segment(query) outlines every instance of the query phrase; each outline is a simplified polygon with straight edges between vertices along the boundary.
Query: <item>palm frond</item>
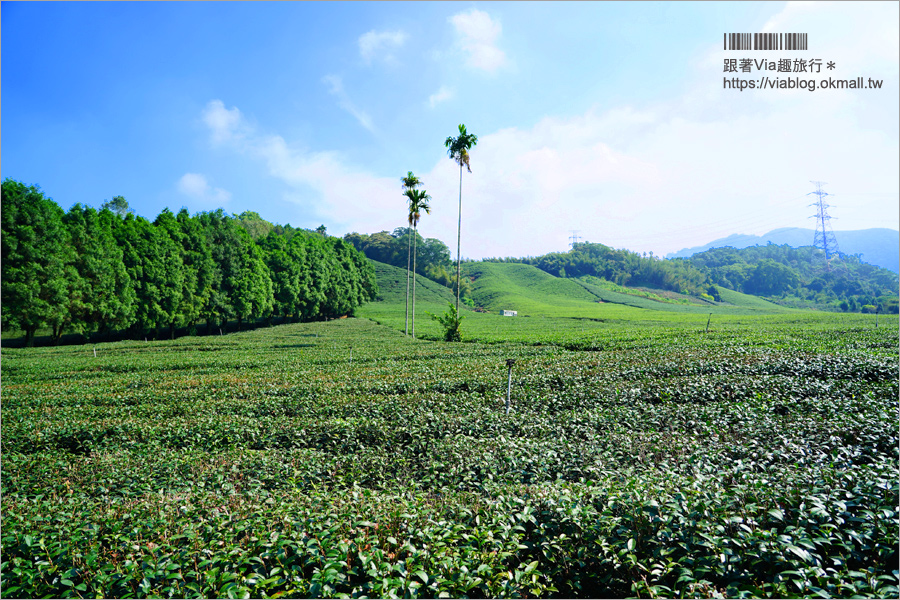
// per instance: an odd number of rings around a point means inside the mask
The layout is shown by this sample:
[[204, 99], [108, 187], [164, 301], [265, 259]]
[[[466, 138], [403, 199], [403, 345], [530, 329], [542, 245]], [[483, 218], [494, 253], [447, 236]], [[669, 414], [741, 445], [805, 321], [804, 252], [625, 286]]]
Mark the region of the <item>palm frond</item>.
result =
[[427, 202], [432, 199], [425, 190], [408, 189], [404, 194], [408, 200], [408, 221], [411, 226], [417, 225], [422, 211], [430, 215], [430, 206]]
[[477, 144], [477, 136], [473, 134], [468, 134], [464, 125], [460, 124], [459, 129], [460, 134], [457, 138], [448, 137], [445, 142], [445, 146], [448, 150], [448, 154], [460, 167], [465, 166], [471, 174], [469, 150]]
[[401, 178], [401, 182], [404, 190], [413, 189], [423, 184], [422, 182], [418, 177], [414, 175], [412, 171], [409, 171], [405, 177]]

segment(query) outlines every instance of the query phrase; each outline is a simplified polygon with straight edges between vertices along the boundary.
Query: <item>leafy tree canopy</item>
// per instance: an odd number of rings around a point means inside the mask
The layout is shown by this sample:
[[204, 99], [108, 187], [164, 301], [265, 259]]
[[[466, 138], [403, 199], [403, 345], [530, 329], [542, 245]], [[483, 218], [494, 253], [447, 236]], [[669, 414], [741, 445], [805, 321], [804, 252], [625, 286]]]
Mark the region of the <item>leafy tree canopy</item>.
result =
[[114, 196], [111, 200], [104, 202], [101, 206], [101, 210], [109, 210], [114, 213], [123, 218], [127, 215], [133, 213], [133, 211], [129, 206], [128, 202], [123, 196], [119, 195], [120, 196]]

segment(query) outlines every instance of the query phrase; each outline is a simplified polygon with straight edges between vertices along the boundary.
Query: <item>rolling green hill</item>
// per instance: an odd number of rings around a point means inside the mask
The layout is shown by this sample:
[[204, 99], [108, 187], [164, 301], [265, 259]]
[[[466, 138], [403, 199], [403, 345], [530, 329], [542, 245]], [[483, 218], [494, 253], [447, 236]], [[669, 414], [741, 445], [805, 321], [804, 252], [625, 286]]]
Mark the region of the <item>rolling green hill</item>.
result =
[[[664, 326], [691, 323], [704, 325], [709, 314], [736, 317], [801, 312], [775, 305], [759, 298], [723, 289], [723, 303], [686, 304], [680, 296], [662, 302], [651, 298], [654, 294], [635, 289], [633, 294], [607, 289], [604, 282], [593, 278], [576, 279], [555, 277], [533, 266], [519, 263], [498, 263], [480, 262], [464, 264], [464, 274], [472, 279], [472, 297], [481, 313], [462, 307], [465, 321], [464, 329], [479, 339], [525, 339], [538, 333], [571, 331], [578, 333], [622, 323], [653, 323]], [[373, 261], [379, 288], [379, 298], [356, 311], [358, 315], [401, 331], [406, 328], [406, 270]], [[416, 337], [440, 338], [440, 326], [430, 318], [430, 314], [442, 314], [455, 299], [451, 290], [418, 275], [416, 295]], [[498, 314], [502, 309], [518, 311], [517, 318], [502, 317]]]
[[731, 290], [720, 286], [716, 286], [723, 302], [734, 306], [770, 312], [796, 312], [800, 309], [792, 309], [781, 306], [759, 297]]
[[572, 279], [603, 302], [625, 305], [643, 309], [687, 313], [708, 313], [719, 308], [716, 304], [708, 303], [701, 305], [697, 303], [691, 304], [671, 302], [664, 302], [645, 297], [641, 295], [612, 290], [605, 286], [596, 277], [587, 276], [577, 279]]
[[[360, 317], [369, 319], [402, 332], [406, 330], [406, 269], [371, 260], [375, 268], [379, 292], [375, 301], [367, 304], [356, 310], [355, 314]], [[431, 319], [429, 314], [442, 314], [448, 309], [448, 303], [455, 303], [455, 295], [451, 290], [418, 274], [416, 280], [415, 329], [417, 337], [440, 338], [440, 326]], [[412, 297], [412, 288], [409, 295]]]
[[[404, 303], [406, 295], [406, 269], [375, 261], [370, 261], [374, 266], [379, 287], [379, 291], [375, 302]], [[416, 275], [416, 302], [426, 304], [438, 304], [444, 307], [447, 302], [455, 301], [454, 293], [450, 289], [420, 275]]]
[[[756, 323], [804, 323], [813, 328], [821, 321], [840, 317], [831, 313], [786, 308], [753, 296], [719, 288], [723, 301], [701, 305], [684, 304], [679, 294], [672, 295], [664, 302], [634, 294], [656, 295], [644, 289], [615, 287], [599, 280], [554, 277], [532, 266], [519, 263], [469, 263], [464, 265], [464, 274], [473, 278], [473, 297], [480, 310], [473, 310], [461, 305], [463, 340], [493, 343], [515, 341], [531, 344], [558, 344], [566, 347], [591, 348], [602, 344], [603, 337], [636, 327], [645, 331], [683, 329], [690, 335], [704, 333], [712, 312], [710, 335], [743, 335], [742, 331]], [[357, 309], [356, 316], [369, 319], [402, 333], [406, 326], [405, 296], [406, 270], [373, 261], [380, 291], [378, 299]], [[442, 339], [441, 326], [430, 318], [430, 314], [443, 314], [455, 300], [452, 291], [421, 276], [417, 280], [415, 330], [417, 338]], [[519, 317], [503, 317], [498, 314], [501, 309], [517, 310]]]
[[510, 263], [483, 263], [466, 263], [464, 274], [473, 280], [473, 299], [477, 305], [492, 312], [503, 310], [515, 310], [522, 316], [574, 316], [583, 317], [600, 316], [597, 297], [586, 290], [575, 281], [552, 276], [531, 265]]
[[[585, 318], [647, 319], [646, 311], [689, 314], [761, 314], [794, 312], [789, 309], [753, 296], [727, 290], [722, 303], [689, 303], [683, 300], [690, 297], [668, 293], [678, 298], [668, 301], [659, 301], [647, 297], [647, 292], [635, 290], [633, 294], [607, 289], [600, 280], [590, 277], [577, 279], [555, 277], [533, 266], [519, 263], [485, 263], [467, 263], [464, 274], [473, 279], [473, 298], [477, 305], [495, 313], [503, 309], [517, 310], [521, 316], [543, 316]], [[666, 318], [661, 314], [656, 318]]]
[[[536, 316], [599, 319], [647, 319], [647, 311], [667, 313], [692, 313], [761, 314], [795, 312], [795, 310], [783, 307], [754, 296], [720, 288], [722, 302], [698, 304], [681, 302], [677, 299], [665, 301], [651, 299], [646, 292], [635, 290], [634, 294], [607, 289], [599, 279], [588, 277], [579, 279], [555, 277], [531, 265], [516, 263], [498, 263], [481, 262], [464, 264], [464, 275], [472, 279], [472, 296], [477, 307], [495, 314], [505, 309], [517, 311], [520, 317]], [[406, 273], [404, 269], [373, 261], [380, 291], [375, 303], [404, 304], [406, 291]], [[417, 276], [416, 291], [417, 314], [419, 309], [444, 312], [447, 304], [455, 299], [451, 290], [422, 276]]]
[[[633, 293], [614, 291], [597, 282], [596, 278], [584, 277], [576, 280], [586, 289], [605, 302], [616, 303], [650, 310], [682, 313], [705, 314], [769, 314], [797, 312], [799, 310], [781, 306], [758, 297], [716, 286], [720, 294], [722, 302], [711, 302], [699, 301], [688, 296], [669, 293], [669, 295], [686, 299], [683, 300], [660, 301], [643, 296], [639, 290], [633, 290]], [[661, 294], [667, 292], [657, 291]]]

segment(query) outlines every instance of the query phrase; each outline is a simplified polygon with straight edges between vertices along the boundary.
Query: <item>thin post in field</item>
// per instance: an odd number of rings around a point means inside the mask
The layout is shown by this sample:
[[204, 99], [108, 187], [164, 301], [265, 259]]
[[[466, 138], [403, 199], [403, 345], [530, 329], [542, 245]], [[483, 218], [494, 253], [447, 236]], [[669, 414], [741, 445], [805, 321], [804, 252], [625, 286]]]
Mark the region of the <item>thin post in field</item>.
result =
[[506, 414], [508, 415], [510, 411], [511, 383], [511, 373], [512, 367], [516, 361], [515, 359], [507, 359], [506, 363], [508, 367], [508, 387], [506, 399]]

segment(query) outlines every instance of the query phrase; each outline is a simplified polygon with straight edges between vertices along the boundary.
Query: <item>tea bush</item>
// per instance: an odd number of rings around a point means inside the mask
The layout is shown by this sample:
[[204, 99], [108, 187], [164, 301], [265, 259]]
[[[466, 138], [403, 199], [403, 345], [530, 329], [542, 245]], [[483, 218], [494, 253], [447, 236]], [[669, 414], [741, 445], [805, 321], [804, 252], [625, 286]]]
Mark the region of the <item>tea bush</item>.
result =
[[[5, 597], [525, 597], [837, 597], [898, 595], [898, 324], [872, 329], [862, 320], [794, 314], [744, 319], [741, 326], [704, 332], [694, 321], [587, 329], [532, 329], [527, 344], [501, 342], [485, 318], [471, 332], [471, 344], [414, 341], [375, 323], [354, 319], [273, 327], [235, 335], [156, 342], [119, 342], [88, 347], [3, 349], [1, 594]], [[514, 358], [511, 414], [506, 416], [507, 358]]]

